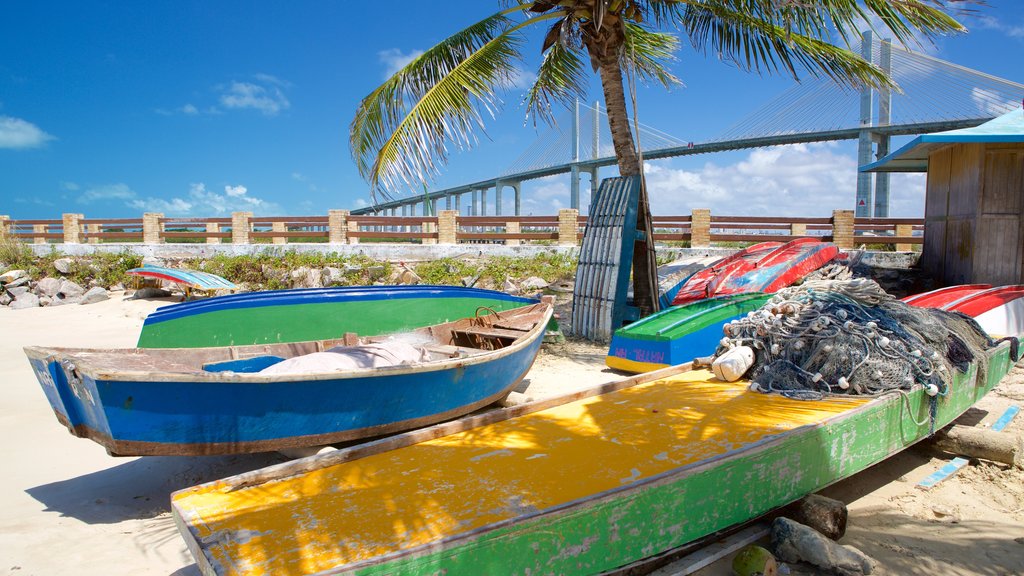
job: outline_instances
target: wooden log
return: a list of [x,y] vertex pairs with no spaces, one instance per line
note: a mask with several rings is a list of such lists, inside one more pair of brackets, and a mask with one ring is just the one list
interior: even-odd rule
[[1024,442],[1020,435],[994,431],[981,428],[955,425],[950,428],[937,433],[932,444],[936,449],[946,452],[973,458],[983,459],[1015,466],[1019,468],[1024,467]]
[[848,517],[848,511],[845,503],[816,494],[810,494],[785,508],[782,515],[795,521],[813,528],[820,533],[833,540],[839,540],[845,533]]

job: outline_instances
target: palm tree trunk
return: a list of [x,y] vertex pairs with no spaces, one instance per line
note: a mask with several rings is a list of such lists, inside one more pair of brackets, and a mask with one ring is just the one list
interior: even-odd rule
[[[617,58],[601,58],[599,69],[612,138],[620,175],[625,176],[642,176],[641,167],[630,128],[622,78],[622,71]],[[641,317],[657,312],[659,306],[658,297],[657,266],[652,232],[651,217],[645,181],[641,180],[641,188],[637,210],[636,230],[644,240],[634,243],[633,264],[633,293],[634,305],[639,309]]]

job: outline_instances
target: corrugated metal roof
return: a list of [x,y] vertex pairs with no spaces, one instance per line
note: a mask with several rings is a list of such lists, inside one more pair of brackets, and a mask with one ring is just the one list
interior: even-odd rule
[[960,129],[919,136],[898,150],[875,162],[860,167],[859,172],[923,172],[927,171],[929,153],[947,145],[961,143],[1024,143],[1024,109],[1018,109],[1002,115],[976,127]]

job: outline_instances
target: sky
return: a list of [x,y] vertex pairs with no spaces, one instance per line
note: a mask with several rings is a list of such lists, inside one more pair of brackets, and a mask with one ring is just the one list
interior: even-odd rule
[[[16,219],[55,218],[68,211],[92,217],[139,217],[144,211],[176,216],[214,217],[245,209],[259,215],[324,215],[331,208],[356,209],[370,204],[368,186],[358,173],[348,147],[348,126],[361,99],[416,54],[503,6],[499,1],[455,0],[443,4],[407,0],[387,4],[346,2],[221,1],[73,2],[6,2],[0,22],[0,212]],[[708,208],[720,215],[826,216],[834,209],[853,209],[857,160],[854,142],[776,147],[648,162],[646,169],[654,214],[687,214],[692,208]],[[693,49],[685,39],[673,69],[686,85],[668,91],[659,85],[636,87],[640,121],[682,141],[701,142],[721,134],[794,85],[792,78],[752,74]],[[539,60],[539,37],[529,37],[519,82],[503,96],[504,105],[472,150],[456,151],[431,185],[433,190],[488,179],[502,174],[550,128],[526,120],[519,99]],[[974,16],[961,18],[971,31],[921,46],[931,56],[1024,84],[1024,14],[1017,0],[991,0]],[[524,182],[522,213],[551,214],[570,205],[568,175]],[[922,216],[925,181],[920,174],[893,178],[892,216]],[[599,84],[592,82],[590,102],[601,100]],[[511,213],[511,190],[504,195],[504,213]],[[588,204],[586,181],[582,203]]]

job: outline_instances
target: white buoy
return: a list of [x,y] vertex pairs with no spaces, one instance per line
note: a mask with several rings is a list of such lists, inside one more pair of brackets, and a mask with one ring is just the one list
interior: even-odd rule
[[748,346],[741,345],[731,349],[716,358],[712,363],[712,371],[717,378],[729,382],[733,382],[741,378],[750,368],[753,365],[755,357],[754,350]]

